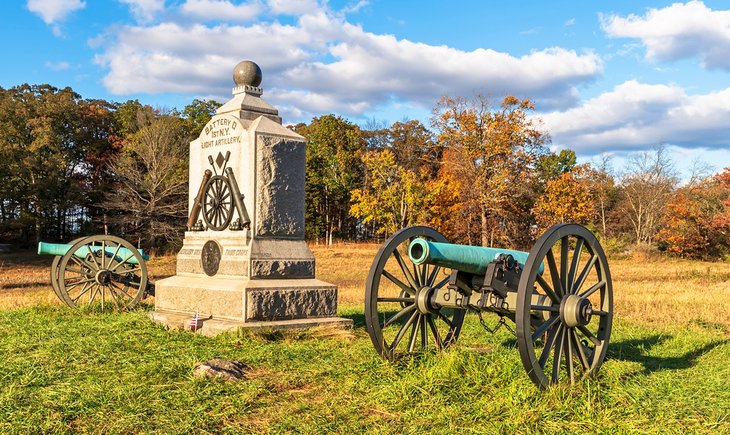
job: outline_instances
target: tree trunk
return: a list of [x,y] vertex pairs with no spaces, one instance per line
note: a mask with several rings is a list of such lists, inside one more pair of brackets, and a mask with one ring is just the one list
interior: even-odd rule
[[487,217],[488,212],[486,210],[482,210],[481,217],[481,246],[489,246],[488,215]]

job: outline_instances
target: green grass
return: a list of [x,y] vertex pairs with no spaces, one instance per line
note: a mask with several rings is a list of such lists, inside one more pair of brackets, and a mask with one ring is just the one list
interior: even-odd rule
[[[327,336],[316,331],[260,334],[240,333],[209,338],[182,331],[168,331],[150,321],[143,310],[130,313],[82,314],[60,306],[40,306],[0,312],[0,433],[65,432],[116,433],[264,433],[269,432],[410,433],[428,430],[443,433],[688,433],[730,433],[730,337],[725,329],[709,324],[668,326],[661,330],[616,320],[607,359],[598,377],[571,386],[558,386],[545,391],[537,390],[524,373],[514,339],[504,329],[492,336],[483,331],[474,315],[469,315],[458,345],[446,352],[407,359],[396,364],[382,361],[375,353],[363,326],[361,306],[341,306],[341,314],[355,320],[354,336]],[[247,379],[236,383],[193,378],[194,364],[216,357],[240,360],[254,368]]]

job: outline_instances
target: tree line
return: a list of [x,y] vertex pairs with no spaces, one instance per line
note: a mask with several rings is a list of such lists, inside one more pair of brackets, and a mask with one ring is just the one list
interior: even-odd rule
[[[528,249],[543,230],[558,222],[578,222],[593,230],[610,250],[655,249],[675,256],[716,259],[730,256],[730,167],[715,175],[696,174],[682,186],[664,147],[637,154],[623,173],[615,173],[608,158],[592,164],[578,164],[573,150],[550,151],[550,136],[536,116],[533,101],[509,97],[497,101],[481,94],[466,98],[443,96],[434,106],[429,124],[407,119],[388,125],[373,120],[363,127],[331,113],[291,127],[307,139],[306,172],[306,238],[316,243],[331,243],[336,240],[381,240],[406,226],[421,224],[436,227],[454,242]],[[120,235],[144,247],[159,250],[175,249],[181,243],[187,212],[188,143],[197,136],[220,104],[213,101],[194,100],[181,111],[153,108],[132,100],[121,103],[84,99],[70,88],[58,89],[48,85],[23,85],[0,91],[0,236],[5,240],[30,246],[39,239],[66,241],[81,235],[103,232]]]

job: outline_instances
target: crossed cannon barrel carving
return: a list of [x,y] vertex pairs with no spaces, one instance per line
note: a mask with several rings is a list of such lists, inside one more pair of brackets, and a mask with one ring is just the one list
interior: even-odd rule
[[606,256],[595,236],[583,226],[572,224],[559,224],[547,230],[528,253],[503,249],[449,244],[446,238],[434,229],[420,226],[406,228],[398,232],[383,244],[374,259],[366,282],[365,309],[366,326],[374,347],[383,358],[390,360],[434,348],[440,350],[456,343],[468,310],[477,312],[481,321],[483,312],[496,313],[500,318],[500,325],[512,320],[522,363],[530,379],[541,388],[560,382],[574,382],[581,377],[595,374],[603,363],[608,345],[613,317],[612,284]]
[[[213,170],[205,170],[198,192],[194,200],[187,224],[188,230],[203,230],[203,220],[208,228],[214,231],[221,231],[226,229],[239,230],[250,227],[251,221],[243,200],[244,196],[240,191],[233,169],[227,165],[231,155],[230,151],[224,156],[220,154],[217,163],[212,156],[208,156],[208,160]],[[239,216],[237,220],[231,223],[233,217],[234,209]],[[219,174],[216,170],[216,162],[221,170]],[[202,221],[196,222],[202,211]]]
[[73,240],[70,244],[56,244],[40,242],[38,246],[38,254],[55,255],[51,268],[51,284],[55,293],[64,303],[73,308],[89,307],[98,305],[102,310],[109,307],[119,310],[133,309],[145,296],[154,294],[154,286],[148,282],[148,274],[145,261],[147,257],[142,250],[135,249],[129,242],[116,236],[96,235]]

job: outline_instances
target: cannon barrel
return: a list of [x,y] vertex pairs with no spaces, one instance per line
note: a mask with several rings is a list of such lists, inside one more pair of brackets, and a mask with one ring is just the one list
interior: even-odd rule
[[[38,254],[54,255],[59,256],[65,255],[70,250],[73,245],[71,244],[58,244],[39,242],[38,247]],[[126,262],[133,264],[139,264],[129,249],[120,246],[117,253],[117,247],[106,247],[105,250],[107,254],[112,255],[116,252],[120,260],[126,259]],[[73,254],[77,257],[82,258],[89,254],[89,251],[97,252],[101,250],[101,246],[93,246],[83,245]],[[149,258],[142,249],[138,249],[144,260],[148,260]]]
[[[521,251],[497,248],[453,244],[428,241],[422,238],[416,238],[410,244],[408,250],[409,257],[413,263],[418,265],[426,263],[457,270],[477,275],[485,274],[489,263],[495,260],[501,255],[511,255],[522,268],[527,260],[529,253]],[[538,273],[542,274],[545,265],[541,265]]]

